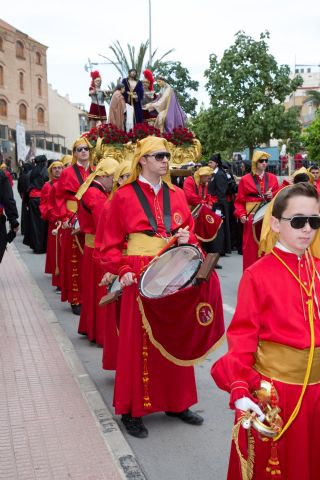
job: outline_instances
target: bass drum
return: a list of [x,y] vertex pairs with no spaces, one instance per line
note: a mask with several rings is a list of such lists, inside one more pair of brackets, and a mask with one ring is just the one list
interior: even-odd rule
[[167,296],[176,292],[188,286],[191,286],[203,261],[202,255],[198,248],[192,245],[181,245],[172,247],[167,250],[161,255],[153,260],[147,267],[140,277],[139,286],[140,293],[143,297],[150,298],[158,298]]
[[258,209],[254,214],[253,219],[253,225],[258,224],[256,223],[262,222],[266,212],[269,205],[269,203],[265,203],[260,207]]

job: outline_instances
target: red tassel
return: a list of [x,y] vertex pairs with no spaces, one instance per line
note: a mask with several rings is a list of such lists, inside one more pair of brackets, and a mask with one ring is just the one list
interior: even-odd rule
[[268,464],[266,468],[267,476],[273,479],[281,480],[282,476],[281,475],[280,463],[278,457],[277,446],[276,442],[272,441],[271,446],[271,455],[268,461]]

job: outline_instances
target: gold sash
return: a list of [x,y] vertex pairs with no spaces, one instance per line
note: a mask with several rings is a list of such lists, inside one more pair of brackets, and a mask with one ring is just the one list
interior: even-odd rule
[[251,214],[254,214],[256,211],[261,202],[246,202],[246,212],[248,215],[250,211]]
[[95,235],[87,233],[85,235],[85,244],[87,247],[94,248],[95,244]]
[[73,200],[67,200],[66,204],[66,208],[73,213],[76,213],[78,209],[78,205],[77,201]]
[[[284,383],[291,384],[303,385],[308,361],[309,349],[300,349],[277,343],[266,341],[259,341],[258,348],[255,357],[255,363],[254,368],[261,374],[274,380],[280,381]],[[315,384],[320,383],[320,347],[316,347],[314,353],[311,371],[308,384]]]
[[[155,256],[163,247],[167,245],[166,240],[160,237],[153,236],[153,237],[147,235],[142,233],[133,233],[129,235],[127,250],[126,255],[131,256]],[[169,241],[171,237],[169,237],[168,240]]]

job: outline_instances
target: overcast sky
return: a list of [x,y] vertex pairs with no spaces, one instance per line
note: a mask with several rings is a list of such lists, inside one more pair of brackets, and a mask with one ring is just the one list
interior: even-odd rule
[[[241,30],[257,39],[261,31],[268,30],[271,35],[269,43],[271,52],[279,63],[288,63],[292,69],[295,63],[306,64],[320,64],[319,36],[320,32],[320,0],[298,0],[219,0],[151,0],[152,10],[152,46],[161,54],[172,48],[176,49],[167,59],[181,61],[183,65],[189,69],[192,78],[199,80],[201,85],[198,95],[198,100],[206,102],[203,71],[208,67],[208,60],[210,53],[215,53],[220,58],[223,53],[234,41],[234,36],[237,31]],[[88,108],[89,104],[88,90],[91,78],[84,68],[90,57],[92,62],[105,62],[98,54],[110,55],[109,45],[117,39],[124,46],[128,43],[137,47],[149,37],[149,0],[97,0],[93,2],[81,0],[17,0],[2,3],[0,13],[2,19],[33,38],[47,46],[48,80],[61,95],[69,94],[71,101],[84,103]],[[111,81],[116,81],[118,74],[114,67],[109,65],[101,65],[94,67],[101,72],[104,88]]]

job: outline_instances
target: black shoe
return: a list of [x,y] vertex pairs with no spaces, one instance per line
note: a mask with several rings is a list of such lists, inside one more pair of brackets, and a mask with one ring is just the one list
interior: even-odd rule
[[60,294],[61,292],[61,288],[57,287],[56,286],[55,292],[56,294]]
[[71,307],[73,314],[80,316],[81,314],[81,305],[79,304],[71,304]]
[[126,415],[122,415],[121,420],[125,427],[128,434],[135,437],[140,438],[146,438],[148,435],[148,431],[144,424],[143,423],[141,417],[133,417],[129,414],[124,414]]
[[222,266],[218,264],[217,265],[216,264],[214,268],[217,269],[222,269]]
[[166,415],[172,417],[176,417],[180,419],[186,423],[194,425],[200,425],[203,423],[204,419],[200,415],[196,413],[191,411],[190,409],[186,409],[186,410],[177,413],[175,412],[165,412]]

